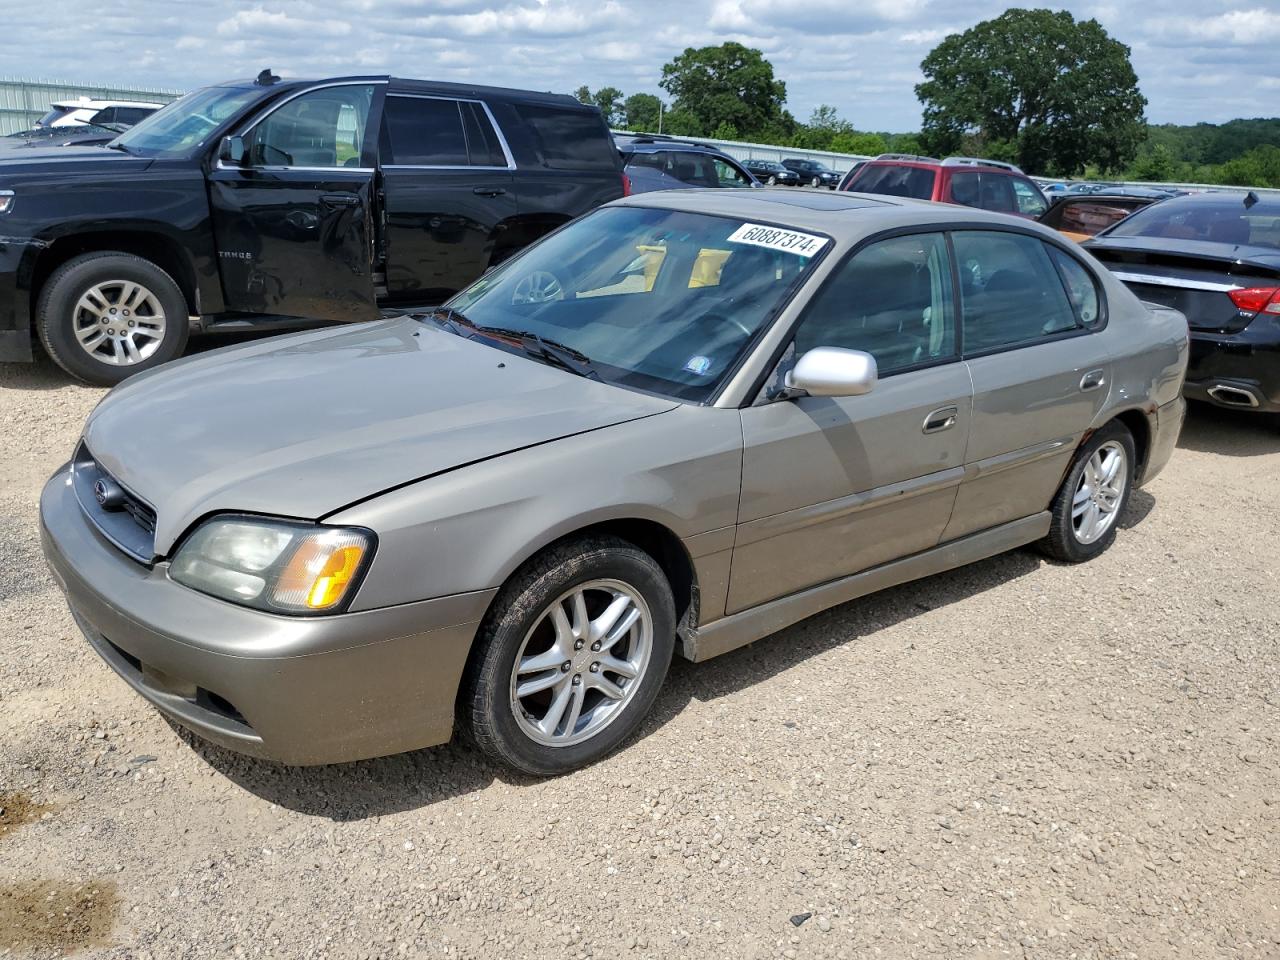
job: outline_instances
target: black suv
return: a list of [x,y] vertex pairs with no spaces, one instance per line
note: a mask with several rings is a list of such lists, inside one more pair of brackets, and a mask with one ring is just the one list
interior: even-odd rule
[[812,187],[825,187],[834,190],[841,180],[842,174],[832,170],[821,163],[812,160],[793,158],[786,158],[781,161],[782,165],[798,174],[802,184],[806,184]]
[[617,148],[622,157],[630,193],[638,193],[673,189],[754,187],[761,185],[738,161],[708,145],[659,135],[633,135],[622,134],[615,136]]
[[265,71],[258,79],[209,87],[187,95],[102,147],[4,151],[0,159],[0,361],[33,359],[33,329],[57,364],[81,379],[105,385],[180,355],[194,317],[197,329],[299,325],[305,321],[375,320],[383,307],[439,304],[506,257],[570,219],[623,194],[624,177],[610,134],[599,111],[565,96],[376,76],[285,82]]

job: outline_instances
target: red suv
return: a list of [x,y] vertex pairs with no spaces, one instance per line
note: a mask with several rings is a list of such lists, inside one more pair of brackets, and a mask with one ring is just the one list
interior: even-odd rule
[[964,157],[952,157],[941,160],[904,154],[884,154],[856,168],[841,183],[838,189],[967,205],[987,210],[1037,218],[1047,210],[1048,203],[1038,186],[1016,166],[998,161]]

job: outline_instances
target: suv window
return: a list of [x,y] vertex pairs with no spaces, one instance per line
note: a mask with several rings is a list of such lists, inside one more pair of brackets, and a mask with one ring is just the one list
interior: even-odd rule
[[1050,258],[1050,251],[1042,241],[1026,235],[993,231],[956,231],[952,237],[961,279],[963,338],[966,355],[1026,344],[1081,326],[1081,321],[1067,296],[1064,280]]
[[840,267],[811,303],[794,337],[797,355],[819,346],[833,346],[866,351],[875,357],[881,375],[928,363],[956,357],[956,324],[950,260],[944,236],[936,232],[891,238],[868,245]]
[[339,167],[359,166],[370,105],[374,90],[374,85],[345,85],[312,90],[288,101],[271,113],[246,135],[245,144],[249,163],[253,166]]
[[600,115],[596,112],[554,108],[534,104],[517,102],[513,105],[517,113],[529,127],[544,166],[555,169],[617,169],[617,154],[611,137]]
[[113,107],[101,109],[90,118],[89,122],[94,124],[111,123],[117,121],[117,108]]
[[461,107],[457,100],[430,97],[387,95],[384,107],[384,124],[387,146],[387,163],[394,165],[446,166],[466,166],[470,163]]
[[739,187],[750,187],[750,182],[745,175],[732,165],[720,159],[714,159],[713,162],[719,186],[732,188]]
[[125,107],[116,108],[115,120],[119,123],[135,124],[148,116],[154,112],[151,108]]
[[850,184],[848,189],[862,192],[927,200],[932,199],[936,174],[934,170],[928,168],[882,164],[867,164]]
[[1015,195],[1018,212],[1031,217],[1038,217],[1046,211],[1048,205],[1043,195],[1035,185],[1028,181],[1017,177],[1008,177]]

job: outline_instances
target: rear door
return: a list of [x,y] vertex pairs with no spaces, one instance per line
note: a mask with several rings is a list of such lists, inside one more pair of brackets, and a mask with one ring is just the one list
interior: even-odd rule
[[225,303],[229,311],[348,321],[377,317],[372,271],[374,251],[373,142],[369,132],[381,86],[368,81],[317,86],[283,100],[244,133],[245,159],[235,167],[219,161],[209,176],[209,192]]
[[729,613],[935,546],[948,522],[961,479],[971,411],[969,375],[957,353],[953,285],[945,239],[940,232],[888,238],[863,248],[837,269],[808,307],[781,367],[819,345],[860,349],[875,355],[882,379],[868,395],[842,398],[808,397],[764,402],[741,411],[745,443],[740,518],[731,571]]
[[966,478],[944,537],[949,540],[1046,510],[1078,444],[1107,399],[1110,380],[1110,360],[1103,338],[1096,334],[1105,323],[1100,290],[1090,270],[1072,255],[1031,235],[995,230],[964,230],[951,235],[961,286],[961,333],[965,362],[973,383],[973,417],[965,463]]
[[401,303],[436,304],[444,301],[485,272],[518,209],[513,184],[514,159],[484,101],[390,90],[386,98],[379,148],[383,198],[387,301]]

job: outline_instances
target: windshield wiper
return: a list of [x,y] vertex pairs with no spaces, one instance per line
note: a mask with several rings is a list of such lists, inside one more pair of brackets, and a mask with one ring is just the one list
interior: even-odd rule
[[437,323],[459,336],[470,337],[470,333],[465,333],[459,328],[464,327],[471,331],[477,330],[476,325],[460,312],[450,307],[442,306],[430,310],[417,316],[427,316]]
[[113,141],[105,145],[107,148],[124,152],[129,155],[133,155],[131,151],[126,147]]
[[603,379],[585,354],[560,342],[547,339],[532,331],[484,326],[474,327],[479,333],[518,340],[526,355],[541,359],[553,365],[585,378],[602,381]]

